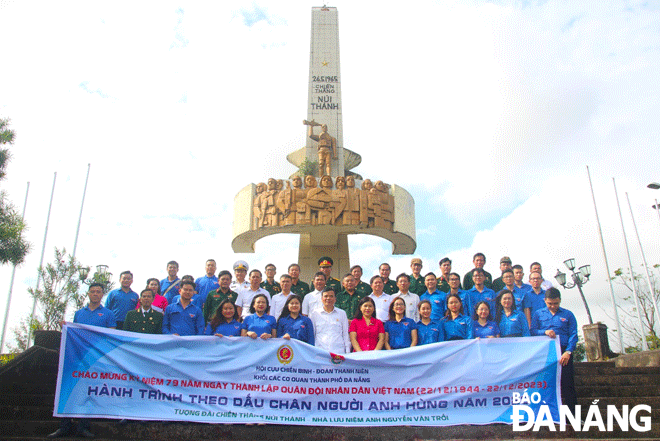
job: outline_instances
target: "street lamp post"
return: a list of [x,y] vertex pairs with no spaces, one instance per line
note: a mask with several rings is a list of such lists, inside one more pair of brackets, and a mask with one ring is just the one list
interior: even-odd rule
[[582,290],[582,286],[587,283],[591,274],[591,269],[590,265],[584,265],[579,268],[577,274],[574,270],[576,266],[575,263],[575,259],[571,258],[563,262],[571,272],[572,283],[566,281],[566,274],[561,272],[558,268],[555,278],[561,286],[567,289],[578,288],[580,295],[586,309],[589,321],[589,324],[593,324],[592,317],[586,299]]

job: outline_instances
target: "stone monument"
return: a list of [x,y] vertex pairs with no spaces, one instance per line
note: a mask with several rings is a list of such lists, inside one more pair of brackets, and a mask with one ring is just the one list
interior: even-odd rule
[[[307,119],[303,120],[306,131],[306,146],[286,156],[287,160],[300,169],[287,180],[269,178],[267,182],[246,185],[235,197],[232,247],[235,252],[250,253],[255,251],[255,244],[260,238],[277,233],[300,233],[298,262],[301,266],[301,280],[310,280],[317,267],[318,258],[329,255],[334,261],[333,275],[338,278],[349,271],[350,266],[347,234],[371,234],[391,241],[393,254],[412,254],[416,249],[414,200],[408,192],[399,186],[379,180],[364,179],[350,170],[362,163],[360,155],[345,148],[343,142],[341,86],[337,8],[324,6],[312,8],[312,20]],[[304,167],[307,175],[300,176]]]

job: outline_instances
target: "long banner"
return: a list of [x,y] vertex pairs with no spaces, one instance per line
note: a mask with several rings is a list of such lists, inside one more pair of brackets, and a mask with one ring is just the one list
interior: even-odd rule
[[295,340],[273,339],[267,340],[231,337],[189,337],[138,334],[78,324],[68,324],[63,328],[54,417],[91,417],[186,421],[213,423],[262,423],[325,426],[384,426],[395,425],[438,426],[464,424],[512,423],[512,403],[521,401],[536,411],[540,405],[547,405],[554,420],[558,419],[559,397],[559,343],[546,337],[509,338],[454,341],[391,351],[376,351],[337,355]]

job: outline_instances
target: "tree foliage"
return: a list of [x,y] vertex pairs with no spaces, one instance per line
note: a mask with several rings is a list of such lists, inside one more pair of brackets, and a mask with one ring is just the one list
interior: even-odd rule
[[[13,205],[8,199],[6,192],[0,188],[0,264],[11,263],[15,265],[22,263],[30,249],[30,245],[23,236],[26,226],[21,217]],[[11,156],[9,149],[4,146],[13,143],[15,136],[14,132],[9,127],[9,120],[5,118],[0,118],[0,183],[6,176],[6,168]]]
[[[635,343],[624,350],[628,353],[640,351],[642,347],[642,338],[646,339],[649,349],[660,349],[660,340],[658,336],[658,325],[655,313],[654,296],[660,300],[660,264],[655,264],[649,271],[651,285],[650,289],[645,273],[641,274],[633,271],[633,277],[631,277],[630,271],[620,268],[614,271],[614,275],[611,279],[620,285],[625,287],[629,293],[622,298],[626,305],[620,305],[620,310],[623,316],[620,322],[625,337]],[[633,294],[633,282],[636,288],[641,310],[640,313],[644,329],[639,329],[638,313]]]

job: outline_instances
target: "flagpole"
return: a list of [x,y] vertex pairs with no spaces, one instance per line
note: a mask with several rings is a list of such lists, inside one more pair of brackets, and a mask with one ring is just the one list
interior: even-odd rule
[[647,282],[649,286],[649,290],[658,322],[660,324],[660,312],[658,309],[658,302],[651,280],[647,262],[645,256],[640,238],[636,224],[632,209],[627,191],[626,193],[626,197],[631,215],[632,220],[635,232],[643,261]]
[[[39,268],[40,270],[43,266],[44,257],[47,238],[48,230],[54,195],[57,173],[58,172],[54,172],[54,177],[49,206],[47,217],[41,254]],[[28,338],[27,345],[29,348],[32,337],[32,324],[34,319],[34,315],[36,310],[37,300],[34,298],[30,318],[30,328],[28,334]],[[41,277],[41,272],[39,269],[38,274],[36,289],[38,291],[40,287]]]
[[84,205],[89,176],[91,164],[89,162],[87,172],[83,193],[80,211],[79,216],[74,243],[73,251],[72,256],[75,259],[80,229]]
[[616,185],[614,177],[613,182],[616,200],[620,218],[626,251],[629,265],[629,269],[631,277],[631,283],[637,311],[640,326],[642,341],[642,350],[648,350],[648,345],[646,338],[643,322],[641,316],[642,313],[636,287],[635,280],[630,253],[627,241],[623,219],[619,201]]
[[[16,265],[14,264],[13,266],[11,278],[9,291],[7,300],[7,304],[5,314],[3,325],[2,335],[0,343],[0,353],[2,353],[4,347],[10,307],[16,270]],[[27,182],[27,186],[25,198],[21,220],[23,221],[25,216],[30,184],[31,183]]]
[[587,170],[588,176],[597,223],[600,242],[602,248],[610,291],[611,302],[613,306],[615,321],[617,329],[620,349],[620,353],[625,353],[625,348],[623,342],[623,334],[620,322],[616,300],[610,275],[610,271],[604,243],[602,230],[597,209],[595,197],[589,167],[587,166]]

